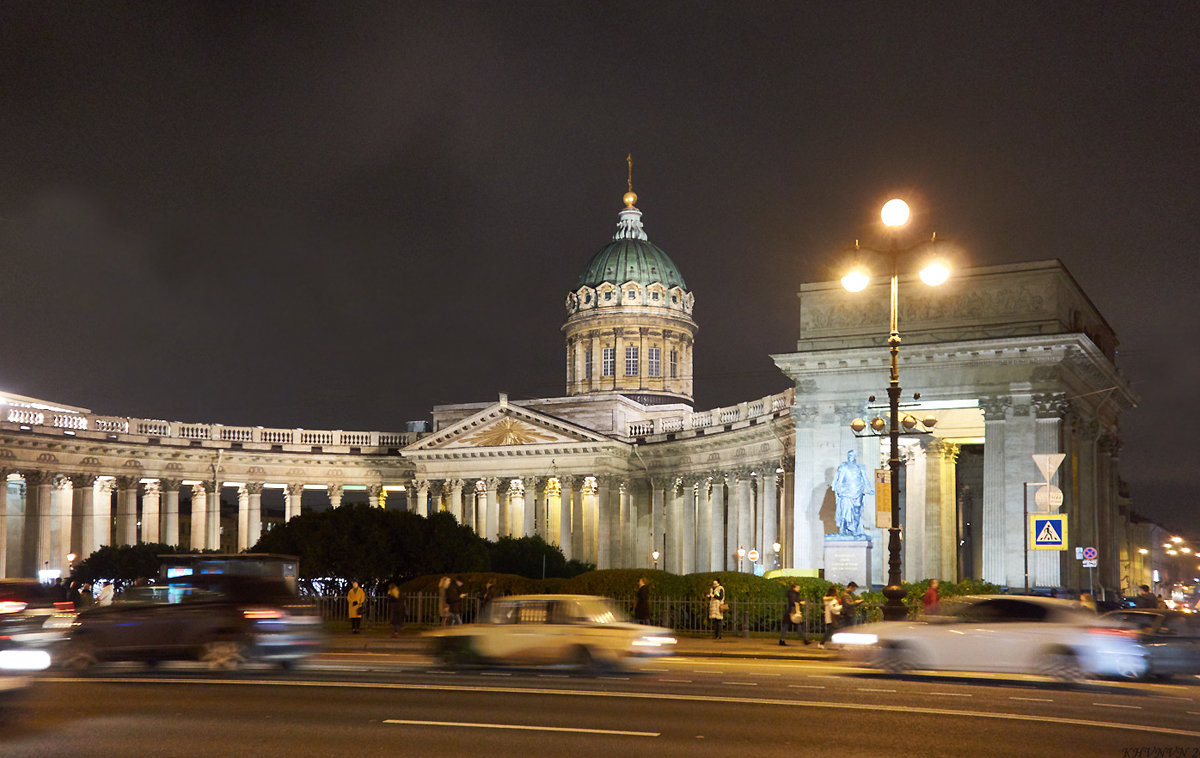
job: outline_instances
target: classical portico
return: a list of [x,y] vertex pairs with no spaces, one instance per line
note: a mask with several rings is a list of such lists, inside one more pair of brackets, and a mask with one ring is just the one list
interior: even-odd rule
[[[1031,455],[1063,452],[1067,459],[1051,483],[1063,489],[1072,546],[1093,545],[1118,556],[1115,456],[1119,413],[1133,405],[1133,395],[1114,365],[1116,340],[1113,332],[1059,261],[969,269],[938,290],[911,288],[902,278],[900,308],[902,410],[915,416],[933,415],[939,420],[931,435],[903,439],[903,571],[905,578],[978,578],[1013,587],[1024,585],[1025,483],[1042,483]],[[868,401],[885,393],[888,371],[886,290],[851,296],[834,283],[804,285],[801,291],[801,336],[795,353],[773,356],[780,368],[796,381],[796,561],[799,566],[821,568],[821,534],[831,531],[827,500],[833,468],[846,449],[856,449],[869,467],[886,468],[887,451],[878,438],[854,438],[848,422],[885,413],[886,401]],[[1032,550],[1029,560],[1030,585],[1040,587],[1081,586],[1076,560]],[[960,456],[982,452],[982,471],[957,472]],[[1119,586],[1115,559],[1105,566],[1099,581],[1111,587]],[[882,575],[886,550],[877,550],[875,576]],[[875,529],[876,544],[887,545],[882,530]],[[873,512],[863,519],[874,528]]]

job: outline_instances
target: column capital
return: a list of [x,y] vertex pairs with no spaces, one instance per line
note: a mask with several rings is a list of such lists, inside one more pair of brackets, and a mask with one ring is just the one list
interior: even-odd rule
[[531,490],[538,491],[542,489],[548,480],[547,476],[526,476],[522,478],[527,491]]
[[203,498],[206,494],[206,485],[202,482],[196,482],[192,487],[193,498]]
[[367,486],[367,493],[370,498],[378,498],[382,494],[383,490],[383,486],[380,484],[371,484]]
[[148,496],[152,495],[156,496],[161,495],[162,489],[160,480],[153,480],[148,482],[144,486],[144,494]]
[[70,478],[75,488],[79,489],[93,487],[98,478],[98,476],[94,474],[72,474]]
[[158,480],[161,487],[164,491],[176,491],[180,490],[182,483],[182,479],[161,478]]
[[137,489],[141,478],[140,476],[118,476],[116,480],[118,488],[121,490]]
[[264,487],[264,482],[249,482],[244,485],[245,490],[252,495],[261,495]]
[[294,497],[302,496],[304,489],[304,485],[299,483],[292,483],[286,485],[285,491],[287,495]]
[[1007,396],[980,397],[978,402],[984,416],[985,421],[1002,421],[1005,419],[1007,410],[1011,405],[1011,398]]
[[29,469],[19,471],[25,481],[27,486],[39,486],[45,484],[51,484],[55,475],[51,472],[38,469]]
[[1067,415],[1070,405],[1064,393],[1043,393],[1033,395],[1033,408],[1037,419],[1062,419]]
[[446,481],[447,486],[452,490],[460,490],[464,488],[465,484],[464,480],[459,478],[455,478]]
[[502,480],[498,477],[487,477],[483,479],[485,491],[495,491],[499,489]]
[[52,488],[56,490],[61,490],[66,489],[71,482],[70,478],[66,475],[55,475],[52,480]]
[[329,483],[326,487],[327,492],[331,499],[336,498],[334,497],[340,498],[343,492],[343,485],[340,483]]

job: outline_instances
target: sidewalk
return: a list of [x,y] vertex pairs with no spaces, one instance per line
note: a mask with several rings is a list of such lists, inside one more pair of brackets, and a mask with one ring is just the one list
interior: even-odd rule
[[[677,636],[676,655],[693,657],[783,660],[828,660],[833,658],[831,651],[821,649],[814,643],[805,645],[791,634],[786,646],[779,646],[778,637],[757,636],[747,637],[727,635],[718,641],[706,636]],[[376,653],[425,653],[426,642],[419,632],[405,631],[397,638],[392,638],[387,627],[374,627],[356,635],[346,631],[331,632],[328,636],[327,651],[348,652],[360,651]]]

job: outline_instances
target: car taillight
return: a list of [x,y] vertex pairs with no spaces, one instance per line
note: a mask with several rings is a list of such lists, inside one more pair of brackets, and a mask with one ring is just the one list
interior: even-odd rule
[[1132,638],[1137,638],[1138,634],[1137,630],[1118,627],[1089,627],[1087,631],[1091,634]]
[[243,617],[250,620],[265,620],[282,618],[283,614],[281,611],[275,609],[257,608],[248,608],[243,610]]
[[0,614],[11,613],[17,613],[22,611],[27,607],[27,603],[19,601],[0,601]]
[[54,604],[55,611],[61,613],[74,611],[75,606],[73,601],[56,601]]

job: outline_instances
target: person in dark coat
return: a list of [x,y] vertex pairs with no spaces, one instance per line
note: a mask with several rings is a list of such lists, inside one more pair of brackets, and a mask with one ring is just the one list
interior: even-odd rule
[[[804,603],[800,598],[799,583],[792,583],[787,591],[781,626],[781,633],[779,644],[783,646],[787,646],[786,636],[789,631],[799,632],[805,645],[810,644],[802,629],[804,613]],[[801,621],[792,621],[793,616],[797,617]]]
[[638,585],[634,610],[634,617],[637,622],[643,624],[650,624],[649,589],[646,578],[643,577],[638,579]]
[[449,617],[448,624],[453,625],[462,624],[462,602],[465,594],[462,590],[462,581],[456,578],[450,584],[447,590],[445,598],[448,609]]
[[406,619],[406,599],[395,584],[391,583],[388,587],[387,594],[387,602],[389,610],[389,621],[393,629],[392,637],[398,637],[401,630],[404,628]]

